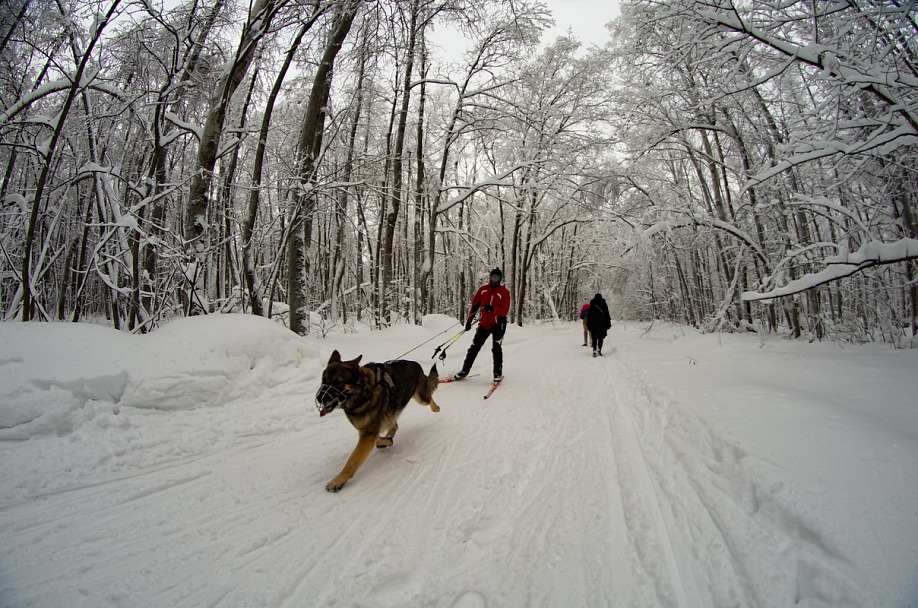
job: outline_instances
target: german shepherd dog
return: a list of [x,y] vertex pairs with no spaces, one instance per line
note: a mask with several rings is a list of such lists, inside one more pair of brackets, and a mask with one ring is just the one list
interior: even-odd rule
[[391,447],[398,427],[397,419],[412,397],[421,405],[429,405],[433,412],[439,412],[440,408],[433,399],[433,393],[438,384],[438,372],[435,364],[426,376],[420,364],[414,361],[402,360],[360,365],[362,355],[351,361],[342,361],[339,351],[334,350],[322,375],[322,383],[316,395],[316,404],[321,417],[340,407],[359,434],[358,442],[340,473],[327,483],[326,491],[337,492],[352,478],[371,453],[374,445],[378,448]]

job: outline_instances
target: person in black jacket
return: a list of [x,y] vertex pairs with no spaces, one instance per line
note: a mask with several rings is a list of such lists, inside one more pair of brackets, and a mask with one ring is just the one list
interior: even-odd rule
[[602,350],[603,342],[608,330],[611,326],[611,318],[608,307],[601,294],[597,293],[590,302],[587,317],[587,325],[592,339],[593,357],[602,356]]

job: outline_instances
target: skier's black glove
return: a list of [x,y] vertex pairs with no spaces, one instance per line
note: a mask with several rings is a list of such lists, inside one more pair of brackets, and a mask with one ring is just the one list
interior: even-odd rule
[[494,311],[494,307],[491,305],[485,305],[483,308],[484,312],[485,312],[489,313]]
[[467,332],[471,330],[472,324],[472,317],[468,318],[465,327],[465,331]]

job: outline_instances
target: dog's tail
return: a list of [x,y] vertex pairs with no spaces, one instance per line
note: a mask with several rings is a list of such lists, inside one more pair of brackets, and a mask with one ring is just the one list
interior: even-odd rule
[[427,376],[427,381],[422,383],[419,391],[419,395],[424,402],[431,402],[433,393],[438,386],[439,380],[438,370],[435,363]]

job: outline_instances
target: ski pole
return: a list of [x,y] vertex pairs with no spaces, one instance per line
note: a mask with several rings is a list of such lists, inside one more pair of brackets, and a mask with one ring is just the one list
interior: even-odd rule
[[450,330],[460,323],[456,323],[436,334],[427,340],[409,350],[395,359],[400,359],[428,343],[433,340],[438,336],[443,334]]
[[446,359],[446,350],[460,338],[466,331],[464,327],[460,332],[450,338],[436,348],[431,358],[435,358],[439,352],[441,361]]

